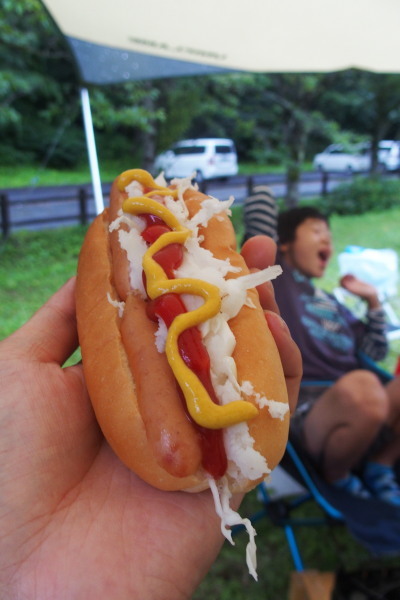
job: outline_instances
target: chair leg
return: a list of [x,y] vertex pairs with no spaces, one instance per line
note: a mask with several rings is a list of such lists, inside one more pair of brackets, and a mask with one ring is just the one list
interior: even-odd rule
[[286,537],[294,564],[296,571],[304,571],[304,566],[303,562],[295,536],[293,528],[291,525],[286,524],[284,527]]

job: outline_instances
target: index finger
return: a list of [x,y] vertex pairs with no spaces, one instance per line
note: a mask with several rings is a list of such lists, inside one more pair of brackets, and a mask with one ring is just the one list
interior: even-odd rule
[[300,351],[297,345],[292,338],[286,324],[281,317],[273,312],[266,311],[265,316],[270,330],[273,336],[278,349],[285,377],[288,394],[289,405],[291,413],[294,413],[297,403],[300,384],[302,377],[302,360]]
[[[259,235],[248,239],[244,244],[242,248],[241,253],[250,271],[261,270],[275,264],[276,254],[276,244],[269,236]],[[264,310],[270,310],[279,313],[278,305],[276,304],[272,282],[268,282],[256,287],[258,292],[261,305]]]
[[241,253],[249,269],[263,269],[274,264],[276,257],[276,250],[277,248],[275,243],[270,237],[263,235],[257,235],[247,240],[244,244],[241,250]]
[[[275,340],[281,360],[285,376],[291,412],[294,412],[297,402],[299,388],[302,375],[302,362],[300,350],[292,338],[286,324],[279,315],[279,310],[275,301],[272,284],[269,281],[269,287],[267,283],[257,288],[259,292],[261,304],[266,311],[265,315],[271,332]],[[276,244],[272,239],[266,236],[254,236],[243,245],[242,254],[247,264],[250,269],[262,269],[274,264],[276,256]]]

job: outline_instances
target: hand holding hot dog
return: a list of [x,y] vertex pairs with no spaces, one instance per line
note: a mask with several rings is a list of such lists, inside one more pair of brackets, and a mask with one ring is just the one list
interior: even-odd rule
[[[1,593],[6,598],[23,597],[40,600],[51,593],[52,598],[100,599],[112,597],[117,600],[129,597],[166,598],[188,598],[215,558],[222,543],[219,522],[210,493],[191,494],[162,492],[146,484],[125,467],[110,449],[98,428],[87,393],[80,364],[63,370],[61,366],[77,345],[74,302],[74,279],[65,286],[20,330],[0,344],[0,369],[2,385],[2,401],[0,405],[0,450],[2,454],[0,516]],[[275,323],[272,316],[270,326],[280,352],[286,376],[294,382],[300,379],[301,368],[298,351],[281,322]]]
[[230,530],[233,525],[244,524],[249,536],[246,558],[250,573],[257,579],[255,531],[251,523],[234,511],[230,505],[231,494],[251,490],[268,475],[281,459],[287,442],[289,423],[288,396],[279,351],[264,316],[256,287],[280,275],[281,267],[276,266],[250,273],[243,258],[236,250],[235,233],[228,214],[233,199],[223,202],[199,192],[189,179],[173,180],[169,186],[162,176],[156,180],[143,169],[129,169],[115,179],[110,194],[110,206],[92,222],[84,241],[78,263],[76,294],[78,331],[86,383],[97,421],[106,439],[120,460],[145,481],[161,490],[198,492],[210,487],[224,535],[233,543]]
[[[275,299],[272,283],[268,282],[257,288],[259,295],[261,304],[265,312],[269,327],[273,335],[278,348],[281,360],[284,367],[285,376],[291,413],[294,413],[296,407],[300,383],[302,375],[302,362],[300,352],[297,346],[292,339],[290,333],[286,324],[279,315],[279,309]],[[276,252],[276,244],[270,237],[258,235],[253,237],[246,241],[242,248],[241,253],[247,265],[250,270],[260,270],[265,268],[266,266],[274,264]]]
[[106,443],[97,425],[86,390],[81,365],[61,369],[61,366],[77,345],[75,314],[75,281],[71,280],[25,325],[13,335],[0,343],[0,370],[2,385],[0,412],[1,491],[0,508],[0,589],[2,598],[53,599],[97,600],[135,598],[188,598],[215,558],[223,541],[211,494],[164,493],[146,484],[125,467]]

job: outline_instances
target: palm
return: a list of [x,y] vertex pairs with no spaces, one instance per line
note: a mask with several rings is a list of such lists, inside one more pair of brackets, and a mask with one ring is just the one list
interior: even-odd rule
[[[18,542],[8,548],[9,567],[17,560],[26,574],[30,573],[31,585],[43,591],[49,586],[47,570],[40,567],[44,562],[51,566],[53,598],[74,597],[74,589],[79,590],[79,598],[96,597],[96,587],[102,590],[109,585],[113,598],[124,598],[141,588],[142,582],[156,572],[159,581],[153,581],[154,589],[170,589],[171,597],[186,597],[193,584],[193,574],[198,582],[209,565],[199,559],[206,546],[214,558],[222,541],[210,494],[163,493],[145,484],[123,466],[101,436],[89,404],[79,366],[63,370],[56,364],[43,365],[39,378],[33,362],[20,363],[21,378],[16,393],[23,401],[18,404],[13,420],[25,423],[17,433],[26,443],[15,447],[7,454],[7,464],[13,465],[3,483],[6,501],[10,489],[9,505],[13,505],[12,492],[15,496],[15,476],[17,472],[19,482],[18,495],[24,501],[8,515],[6,525],[10,532],[19,529]],[[179,548],[171,548],[170,539],[180,539]],[[143,554],[141,542],[148,539],[147,552]],[[67,576],[74,573],[73,581]]]

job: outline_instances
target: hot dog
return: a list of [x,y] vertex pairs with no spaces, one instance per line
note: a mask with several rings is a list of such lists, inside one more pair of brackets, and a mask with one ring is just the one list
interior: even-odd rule
[[94,220],[87,233],[79,257],[76,294],[78,330],[86,382],[97,419],[107,440],[123,462],[148,483],[162,490],[198,491],[211,486],[214,495],[248,490],[256,486],[278,463],[286,445],[289,419],[286,387],[279,355],[261,308],[255,286],[275,276],[278,268],[250,275],[242,257],[236,251],[235,234],[228,215],[230,201],[222,203],[201,193],[187,180],[175,180],[169,188],[164,181],[154,180],[145,170],[133,169],[121,174],[113,183],[109,207]]

